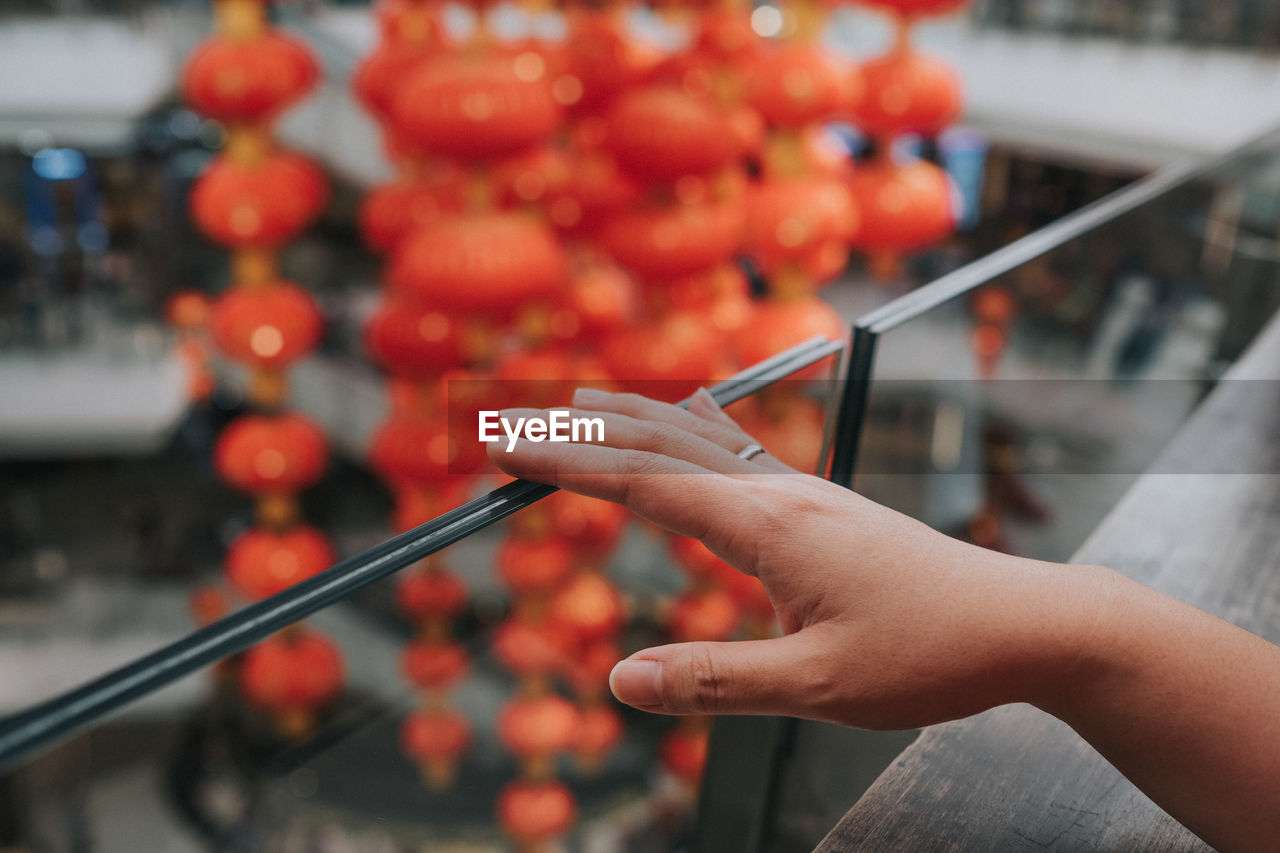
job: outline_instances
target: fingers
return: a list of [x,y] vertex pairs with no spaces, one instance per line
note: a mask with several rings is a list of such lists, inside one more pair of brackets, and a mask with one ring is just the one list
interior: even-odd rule
[[[707,470],[732,475],[758,475],[764,472],[760,467],[713,441],[668,422],[633,417],[608,411],[590,411],[579,409],[558,409],[565,412],[566,423],[575,420],[592,420],[598,422],[599,429],[581,429],[573,439],[608,447],[645,451],[691,462]],[[504,409],[501,416],[513,423],[547,418],[547,411],[532,409]],[[591,465],[591,460],[584,458],[580,464]],[[676,409],[681,414],[690,417],[686,412]]]
[[815,668],[813,643],[801,632],[774,639],[732,642],[699,642],[668,645],[644,650],[617,664],[610,675],[610,688],[618,700],[645,711],[669,714],[756,714],[805,716],[807,697],[813,694],[807,681]]
[[770,508],[750,482],[725,476],[686,460],[644,450],[588,444],[533,442],[521,438],[508,453],[503,445],[489,444],[489,457],[504,471],[516,477],[547,483],[589,496],[619,502],[646,519],[679,534],[704,540],[712,549],[724,554],[725,543],[733,541],[739,550],[748,547],[747,538],[734,533],[739,529],[769,529],[766,521]]
[[[586,388],[575,391],[574,405],[597,412],[613,412],[637,419],[669,424],[701,437],[734,455],[756,440],[743,430],[719,406],[706,388],[700,388],[690,401],[688,410],[630,393],[615,394]],[[764,470],[794,473],[793,469],[767,453],[757,455],[749,461],[756,472]]]

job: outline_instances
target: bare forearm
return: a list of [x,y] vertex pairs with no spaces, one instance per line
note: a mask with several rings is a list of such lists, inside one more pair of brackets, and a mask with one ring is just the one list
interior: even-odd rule
[[1061,690],[1048,692],[1038,704],[1073,727],[1148,796],[1208,842],[1225,851],[1273,851],[1280,834],[1280,648],[1226,622],[1109,572],[1104,593],[1097,598],[1098,613],[1081,625],[1081,649]]
[[786,635],[769,641],[681,643],[639,651],[615,667],[610,683],[617,698],[644,710],[675,714],[788,714],[867,728],[915,728],[976,713],[1004,703],[1030,701],[1074,727],[1154,800],[1211,843],[1231,852],[1273,849],[1280,834],[1280,650],[1247,633],[1099,567],[1057,565],[1001,555],[958,542],[828,482],[792,471],[766,454],[738,455],[753,441],[702,392],[685,411],[634,396],[579,392],[574,403],[606,421],[608,441],[587,445],[517,442],[513,452],[493,452],[493,459],[509,473],[612,500],[677,533],[698,537],[715,555],[761,580]]

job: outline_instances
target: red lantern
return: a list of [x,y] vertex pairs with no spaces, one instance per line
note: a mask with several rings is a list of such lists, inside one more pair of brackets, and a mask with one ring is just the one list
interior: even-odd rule
[[384,252],[392,250],[406,237],[418,228],[434,224],[459,209],[458,187],[446,179],[438,182],[397,182],[376,187],[363,197],[358,214],[359,229],[366,243],[373,251]]
[[465,360],[463,336],[458,320],[453,316],[412,299],[392,297],[382,303],[365,327],[365,343],[370,356],[383,370],[394,376],[423,380],[461,366]]
[[743,237],[744,217],[739,203],[697,203],[640,207],[612,216],[603,225],[598,235],[599,244],[618,262],[646,279],[672,278],[690,274],[715,266],[727,260],[738,250]]
[[534,697],[518,697],[508,702],[499,715],[497,729],[500,740],[517,756],[525,760],[547,758],[573,747],[579,721],[578,711],[572,703],[557,694],[546,694]]
[[576,740],[576,750],[580,756],[592,761],[597,760],[613,749],[621,741],[624,732],[622,719],[616,710],[606,705],[597,705],[581,710]]
[[565,405],[569,400],[575,384],[579,379],[573,361],[564,350],[554,347],[535,349],[521,349],[508,352],[498,362],[495,371],[502,392],[494,401],[496,408],[519,406],[542,408]]
[[622,598],[611,582],[600,573],[593,571],[585,571],[580,573],[564,587],[558,591],[552,601],[550,615],[552,620],[564,626],[581,642],[588,642],[611,636],[619,629],[624,617]]
[[398,609],[408,619],[414,622],[421,622],[431,619],[448,619],[454,617],[466,604],[468,597],[467,587],[459,576],[449,571],[429,569],[412,571],[401,578],[396,587],[395,598]]
[[544,622],[535,622],[519,617],[511,617],[496,629],[493,638],[493,646],[495,654],[507,669],[518,676],[537,676],[556,672],[564,667],[570,639],[562,626]]
[[264,529],[251,529],[237,538],[226,553],[226,567],[229,578],[241,593],[253,600],[269,597],[328,568],[336,561],[332,547],[323,533],[309,526],[297,525],[282,533]]
[[614,156],[608,152],[586,148],[575,160],[574,167],[562,191],[548,200],[546,207],[547,215],[555,226],[570,232],[594,232],[601,217],[630,208],[642,196],[642,187],[638,180],[622,170]]
[[742,104],[728,110],[727,119],[741,157],[760,157],[767,136],[767,128],[759,113],[749,106]]
[[402,482],[428,486],[442,484],[448,477],[452,453],[451,443],[446,424],[442,421],[394,415],[374,433],[369,452],[370,466],[385,479],[393,483]]
[[852,111],[854,121],[863,132],[873,137],[890,138],[901,133],[911,132],[933,137],[953,121],[962,109],[959,83],[954,73],[944,64],[910,50],[897,50],[860,65],[866,88],[864,96],[856,102]]
[[980,322],[1003,326],[1011,322],[1017,311],[1017,305],[1013,295],[1007,288],[988,285],[978,290],[973,297],[973,313]]
[[652,280],[647,283],[646,290],[654,302],[663,306],[663,310],[699,314],[716,330],[727,334],[736,333],[749,318],[755,306],[750,297],[750,283],[740,268],[734,263],[725,263],[716,267],[673,279]]
[[[440,383],[441,398],[446,401],[450,432],[455,459],[449,470],[464,473],[476,473],[488,469],[490,465],[487,454],[490,444],[480,441],[478,427],[480,411],[494,411],[508,404],[501,391],[510,390],[477,372],[469,376],[463,371],[457,371],[458,375],[444,377]],[[495,426],[497,433],[503,432]]]
[[230,604],[227,596],[221,588],[207,586],[194,589],[189,599],[189,609],[196,624],[201,627],[208,625],[224,617],[230,610]]
[[862,224],[853,242],[854,246],[869,252],[907,252],[927,246],[941,239],[952,231],[956,220],[956,199],[952,193],[949,180],[941,168],[926,161],[918,160],[905,166],[888,161],[875,161],[859,164],[849,177],[849,185],[862,216]]
[[589,112],[599,109],[619,93],[639,83],[653,63],[653,53],[629,35],[621,19],[611,15],[587,12],[570,15],[570,34],[564,47],[565,66],[562,74],[553,79],[553,91],[560,95],[558,99],[578,112]]
[[573,354],[574,373],[578,383],[603,390],[613,390],[612,380],[604,363],[598,356],[589,352],[581,352]]
[[352,82],[352,88],[358,100],[378,121],[387,122],[392,119],[395,96],[401,84],[428,59],[431,54],[414,45],[381,44],[364,59],[356,69]]
[[806,44],[783,45],[754,55],[740,68],[746,84],[746,99],[769,124],[778,127],[795,128],[830,118],[842,105],[854,100],[849,89],[861,85],[856,75],[840,65],[834,58]]
[[268,30],[246,41],[216,35],[199,46],[189,59],[183,73],[181,85],[183,99],[197,112],[212,119],[228,122],[256,122],[269,118],[295,102],[313,88],[318,78],[318,66],[306,45],[277,31]]
[[511,783],[503,789],[498,802],[498,817],[506,833],[521,844],[536,844],[552,840],[567,832],[576,818],[576,805],[572,794],[562,783],[552,780],[535,782],[519,780]]
[[657,321],[629,328],[612,337],[603,346],[601,355],[611,373],[627,388],[641,394],[672,402],[692,393],[700,386],[710,384],[718,372],[721,355],[719,340],[695,314],[673,313]]
[[606,263],[590,263],[584,268],[572,274],[560,308],[553,313],[550,322],[552,336],[568,341],[607,337],[633,320],[639,309],[638,289],[631,277],[619,267]]
[[438,20],[439,4],[420,0],[378,0],[375,10],[383,42],[401,45],[438,48],[444,44],[444,36],[441,24]]
[[760,41],[752,26],[750,14],[738,9],[713,7],[701,11],[699,16],[700,28],[695,48],[697,52],[708,54],[721,59],[754,55],[760,47]]
[[430,766],[439,762],[451,763],[457,761],[467,750],[472,740],[472,728],[465,715],[455,710],[417,710],[405,718],[401,731],[401,741],[406,752],[415,759]]
[[834,246],[842,262],[847,255],[846,243],[857,230],[859,216],[847,187],[823,175],[809,175],[800,177],[767,179],[756,186],[748,197],[746,232],[746,248],[765,272],[772,273],[788,262],[795,262],[806,268],[812,265],[812,260]]
[[328,447],[324,435],[314,423],[299,414],[284,414],[275,416],[249,415],[238,418],[224,429],[214,448],[214,464],[222,478],[236,488],[251,493],[279,492],[286,493],[301,491],[318,480],[326,466]]
[[390,484],[395,493],[396,503],[392,520],[394,529],[400,533],[423,524],[441,514],[460,505],[465,499],[466,479],[457,478],[442,482],[416,483],[400,480],[391,480]]
[[491,175],[501,203],[512,206],[535,204],[540,206],[545,205],[547,199],[561,194],[568,181],[572,168],[566,153],[554,147],[540,146],[492,164]]
[[322,334],[323,320],[313,299],[306,291],[291,282],[277,281],[263,287],[235,287],[223,294],[214,307],[211,330],[214,341],[222,351],[235,360],[258,368],[281,369],[312,350]]
[[472,159],[488,159],[518,152],[549,136],[559,123],[560,111],[546,74],[545,60],[532,50],[516,54],[489,52],[475,52],[437,57],[408,76],[399,86],[392,99],[391,112],[396,129],[403,137],[429,152]]
[[433,642],[421,640],[413,640],[405,648],[402,655],[402,670],[407,680],[424,689],[437,690],[448,688],[466,675],[469,669],[469,661],[466,651],[455,642]]
[[[759,303],[747,326],[734,339],[735,353],[742,364],[753,364],[818,335],[835,340],[842,340],[846,333],[838,314],[826,303],[814,296],[796,299],[774,300]],[[794,375],[790,379],[820,378],[826,375],[830,368],[831,359],[826,359]]]
[[609,677],[613,668],[623,656],[615,641],[611,639],[602,639],[577,648],[572,659],[568,661],[563,673],[580,695],[591,697],[597,697],[603,694],[607,688]]
[[627,510],[619,504],[562,490],[545,501],[550,512],[553,526],[557,534],[571,542],[579,554],[588,557],[599,558],[610,552],[616,544],[625,527],[628,516]]
[[535,219],[517,214],[494,213],[452,218],[418,230],[402,242],[392,256],[388,277],[392,287],[422,300],[438,309],[506,315],[523,303],[551,296],[567,277],[565,253],[553,232]]
[[[437,397],[448,407],[451,420],[455,425],[464,423],[473,429],[477,423],[478,410],[496,408],[495,402],[502,397],[501,392],[489,371],[478,368],[469,369],[463,368],[446,372],[440,378],[437,388]],[[453,420],[458,411],[467,419],[463,421]]]
[[674,775],[687,783],[695,783],[701,776],[707,759],[708,734],[703,730],[677,726],[663,738],[660,748],[660,753],[664,766]]
[[508,537],[499,547],[495,560],[498,573],[506,585],[517,595],[531,595],[549,593],[567,579],[573,566],[574,554],[571,545],[559,537],[547,537],[536,539]]
[[341,690],[343,682],[343,663],[336,646],[321,634],[310,632],[289,638],[276,637],[265,640],[244,653],[240,673],[241,686],[248,700],[256,706],[274,714],[287,715],[311,712],[333,700]]
[[674,604],[668,619],[670,633],[677,642],[706,641],[724,641],[731,635],[736,627],[740,616],[737,605],[728,593],[716,586],[702,590],[687,592],[679,597]]
[[274,248],[296,237],[322,210],[327,200],[328,189],[323,173],[308,159],[294,152],[278,151],[268,155],[259,163],[247,165],[222,157],[215,160],[195,183],[190,198],[191,215],[202,232],[215,241],[234,248]]
[[202,328],[208,324],[211,308],[211,299],[202,292],[191,290],[184,290],[176,293],[167,300],[165,311],[168,322],[177,329],[188,331]]
[[610,109],[607,144],[623,167],[643,179],[653,181],[672,181],[685,175],[710,173],[729,164],[739,152],[723,112],[707,100],[693,97],[674,87],[645,87],[622,94]]

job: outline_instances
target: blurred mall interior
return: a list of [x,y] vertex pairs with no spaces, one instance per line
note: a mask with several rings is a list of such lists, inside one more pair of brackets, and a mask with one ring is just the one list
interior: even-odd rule
[[[166,645],[501,484],[466,431],[477,406],[555,405],[588,381],[676,400],[818,334],[843,341],[856,323],[876,339],[873,359],[806,368],[729,409],[771,452],[805,470],[828,473],[828,455],[853,461],[854,488],[951,534],[995,550],[1068,561],[1280,307],[1280,4],[1264,0],[766,0],[612,2],[377,0],[2,0],[0,33],[0,715],[16,714]],[[767,597],[703,548],[598,502],[560,494],[329,605],[253,647],[132,701],[0,767],[0,851],[173,851],[809,851],[915,735],[651,716],[615,703],[603,681],[618,658],[660,641],[768,637],[777,631]]]

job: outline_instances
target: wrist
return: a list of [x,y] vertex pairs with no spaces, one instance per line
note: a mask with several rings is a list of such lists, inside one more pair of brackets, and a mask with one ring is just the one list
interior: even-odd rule
[[1041,665],[1031,683],[1027,701],[1047,713],[1067,721],[1076,718],[1081,710],[1096,706],[1102,692],[1109,690],[1108,683],[1122,676],[1133,656],[1124,628],[1136,617],[1140,602],[1133,589],[1146,591],[1113,570],[1098,565],[1048,565],[1048,613],[1039,622],[1037,629]]

